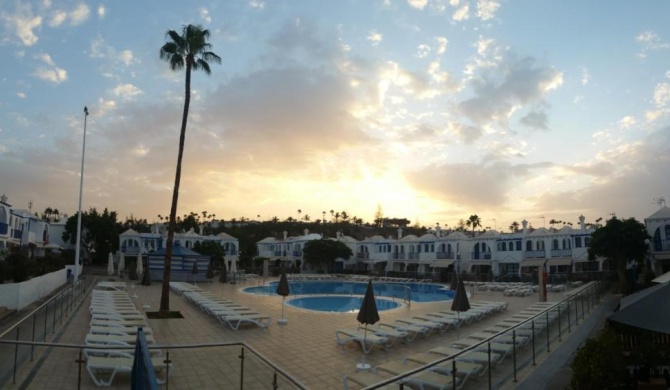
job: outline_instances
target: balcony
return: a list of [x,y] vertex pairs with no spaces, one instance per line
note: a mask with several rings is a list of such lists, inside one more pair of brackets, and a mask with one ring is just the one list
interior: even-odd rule
[[369,253],[365,252],[360,252],[356,254],[356,257],[359,259],[368,259],[369,257]]
[[654,240],[653,243],[653,252],[666,252],[670,251],[670,240]]
[[552,258],[557,257],[572,257],[572,250],[570,249],[552,249],[551,252],[551,256]]
[[472,252],[471,255],[473,260],[491,260],[492,256],[490,252]]
[[451,252],[436,252],[436,258],[439,259],[455,259],[455,253],[450,251]]
[[537,250],[533,251],[525,251],[524,254],[524,258],[545,258],[546,256],[546,254],[544,250]]
[[419,260],[420,254],[421,253],[408,253],[408,259],[411,260]]
[[285,252],[283,252],[281,250],[277,250],[273,252],[273,255],[276,256],[282,256],[282,253],[284,253],[285,256]]
[[230,250],[224,250],[224,255],[226,256],[233,255],[237,255],[238,253],[238,251],[236,250],[232,250],[228,249]]
[[294,257],[302,257],[302,251],[300,250],[294,250],[291,252],[291,256]]
[[0,223],[0,235],[7,235],[9,230],[9,228],[8,224],[4,223]]
[[396,260],[404,260],[405,258],[405,253],[393,253],[393,259]]
[[15,239],[19,239],[20,240],[22,238],[23,232],[22,230],[16,230],[16,229],[12,231],[12,235],[11,237]]

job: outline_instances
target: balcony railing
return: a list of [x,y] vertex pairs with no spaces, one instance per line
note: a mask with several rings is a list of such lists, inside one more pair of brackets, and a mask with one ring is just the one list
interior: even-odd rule
[[356,255],[358,259],[368,259],[369,257],[369,253],[365,252],[360,252],[356,254]]
[[282,252],[285,256],[285,252],[280,251],[282,250],[277,250],[275,251],[274,252],[274,256],[282,256]]
[[551,257],[572,257],[572,250],[570,249],[552,249],[551,252]]
[[546,256],[546,254],[544,250],[537,250],[533,251],[525,251],[524,254],[524,258],[545,258]]
[[665,252],[670,251],[670,240],[654,240],[653,243],[653,251],[656,252]]
[[21,239],[22,237],[23,232],[22,230],[18,230],[14,229],[12,232],[12,238],[17,239]]
[[295,257],[302,257],[302,251],[300,250],[293,250],[292,252],[292,256]]
[[7,223],[0,223],[0,235],[7,235],[9,230],[9,227]]
[[490,260],[492,257],[490,252],[472,252],[472,259],[475,260]]
[[405,257],[405,253],[393,253],[393,259],[398,260],[403,260],[407,257]]
[[418,260],[420,256],[420,253],[408,253],[408,259],[411,260]]
[[450,251],[451,252],[436,252],[436,258],[439,259],[455,259],[455,253]]

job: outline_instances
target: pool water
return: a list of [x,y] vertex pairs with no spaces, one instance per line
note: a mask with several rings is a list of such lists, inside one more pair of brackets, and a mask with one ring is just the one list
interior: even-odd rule
[[[312,297],[301,297],[288,300],[287,304],[298,308],[326,312],[338,312],[357,313],[361,306],[363,297],[328,296],[314,296]],[[390,310],[401,306],[400,303],[384,299],[375,299],[378,311]]]
[[[408,298],[408,292],[411,291],[411,301],[416,302],[431,302],[448,301],[453,299],[454,292],[442,285],[430,283],[400,283],[378,282],[373,284],[375,297],[384,297],[404,300]],[[289,284],[291,295],[318,295],[329,294],[354,296],[356,295],[363,296],[367,287],[367,282],[339,281],[290,281]],[[264,295],[276,295],[277,282],[272,282],[264,286],[250,287],[243,289],[244,292],[253,294]]]

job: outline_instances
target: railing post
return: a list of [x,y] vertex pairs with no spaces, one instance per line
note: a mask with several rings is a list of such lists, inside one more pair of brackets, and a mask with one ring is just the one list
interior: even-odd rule
[[[36,315],[33,315],[33,323],[31,341],[35,343],[36,322]],[[31,356],[30,361],[32,362],[34,358],[34,345],[31,345]]]
[[579,324],[579,318],[578,305],[579,307],[577,300],[576,302],[577,296],[576,294],[575,297],[575,303],[574,301],[575,309],[575,313],[576,325],[578,328]]
[[514,328],[512,333],[513,339],[512,338],[513,344],[512,342],[513,348],[513,372],[514,378],[513,380],[516,384],[517,380],[517,366],[516,345],[516,332]]
[[567,308],[568,324],[568,332],[571,333],[571,321],[570,312],[570,308],[569,304],[570,300],[568,297],[567,302]]
[[590,301],[589,290],[587,290],[586,293],[586,298],[587,312],[590,313]]
[[581,304],[582,308],[582,319],[584,319],[585,312],[584,309],[584,302],[585,300],[583,295],[582,298],[582,306]]
[[243,390],[244,376],[244,348],[241,348],[241,353],[238,357],[240,358],[240,390]]
[[273,390],[277,390],[278,388],[277,378],[277,374],[276,369],[273,374]]
[[166,390],[170,389],[169,388],[169,369],[171,361],[170,362],[169,355],[169,347],[166,351],[166,357],[164,361],[164,362],[166,366],[166,380],[165,382]]
[[19,344],[18,344],[20,332],[20,326],[16,328],[16,339],[17,343],[15,345],[14,359],[13,376],[13,384],[16,384],[17,361],[18,357],[18,350]]
[[559,342],[562,341],[561,322],[561,317],[560,302],[558,305],[557,311],[558,309],[558,319],[557,317],[558,323],[558,338]]
[[53,316],[53,321],[52,334],[55,333],[56,319],[56,308],[54,305]]
[[78,353],[78,358],[76,361],[78,365],[78,376],[77,389],[81,389],[82,366],[82,364],[84,361],[82,358],[82,350],[80,347]]
[[457,389],[456,376],[457,369],[456,366],[456,362],[455,358],[453,359],[452,360],[452,389],[455,390]]
[[532,358],[533,360],[532,365],[534,366],[536,365],[536,361],[535,338],[535,333],[534,318],[531,322],[532,340]]
[[48,313],[48,302],[46,306],[45,304],[44,319],[43,338],[42,342],[46,342],[47,325]]
[[548,354],[551,350],[550,349],[550,338],[549,319],[549,312],[548,310],[544,313],[546,313],[546,322],[547,348],[547,352]]
[[488,373],[488,386],[489,390],[493,389],[492,388],[492,384],[491,363],[491,349],[490,340],[488,343],[488,368],[489,366]]

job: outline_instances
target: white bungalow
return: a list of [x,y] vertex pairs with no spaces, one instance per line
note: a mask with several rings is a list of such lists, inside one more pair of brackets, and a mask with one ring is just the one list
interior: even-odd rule
[[658,275],[668,272],[670,272],[670,208],[666,206],[662,202],[662,207],[652,215],[645,219],[645,223],[648,233],[651,237],[650,246],[650,254],[652,265]]
[[279,261],[285,266],[300,266],[300,270],[304,270],[305,266],[303,259],[303,252],[305,244],[310,241],[323,239],[321,235],[316,233],[309,233],[309,229],[305,229],[302,236],[289,237],[288,232],[284,231],[282,239],[277,239],[273,237],[269,237],[257,242],[257,256],[269,258],[275,261]]

